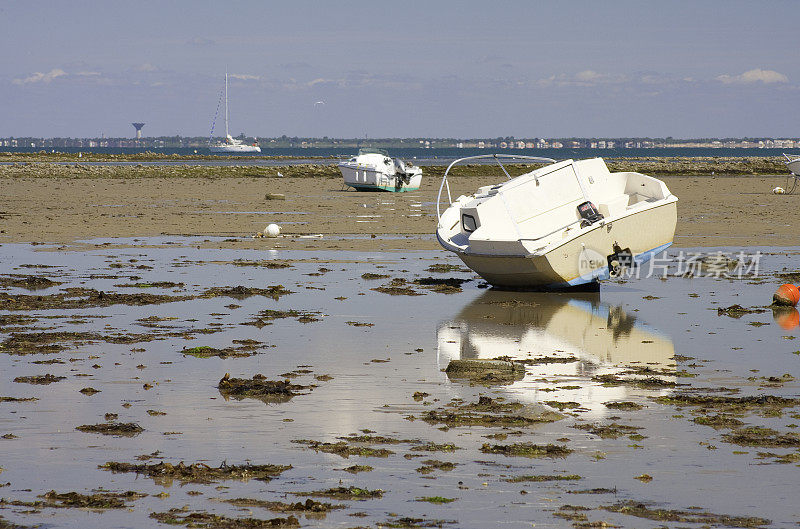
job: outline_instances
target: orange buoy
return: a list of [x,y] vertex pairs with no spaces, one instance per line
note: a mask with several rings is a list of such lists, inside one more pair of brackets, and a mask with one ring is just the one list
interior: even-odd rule
[[795,307],[800,300],[800,291],[797,286],[790,284],[782,284],[776,291],[773,296],[773,305],[788,306]]
[[790,307],[777,307],[773,309],[773,317],[776,323],[783,329],[788,331],[797,328],[800,324],[800,313],[796,308]]

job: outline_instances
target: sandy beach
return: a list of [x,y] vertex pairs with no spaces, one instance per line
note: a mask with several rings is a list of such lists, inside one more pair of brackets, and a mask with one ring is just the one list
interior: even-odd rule
[[[271,176],[278,171],[272,167],[262,176],[185,178],[178,176],[131,177],[132,168],[108,168],[104,177],[84,176],[77,170],[55,177],[0,176],[0,216],[2,223],[0,242],[51,242],[67,244],[86,239],[117,237],[145,237],[165,234],[223,238],[202,243],[207,247],[375,250],[431,250],[439,248],[433,236],[436,223],[436,198],[441,178],[425,177],[420,191],[408,193],[361,193],[346,189],[340,178],[327,169],[314,176]],[[797,245],[799,195],[773,195],[770,190],[787,182],[784,176],[676,176],[662,178],[679,199],[676,247],[714,246]],[[494,180],[485,176],[462,176],[451,179],[453,198]],[[251,237],[270,223],[280,224],[285,238],[257,239]],[[267,194],[283,194],[285,199],[266,199]],[[321,234],[322,238],[299,238],[299,236]]]

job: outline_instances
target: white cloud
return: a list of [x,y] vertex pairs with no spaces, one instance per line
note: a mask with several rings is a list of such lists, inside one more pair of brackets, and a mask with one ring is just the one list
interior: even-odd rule
[[260,80],[260,76],[245,74],[229,74],[229,77],[240,80]]
[[36,72],[25,78],[12,80],[13,84],[21,85],[31,83],[49,83],[58,77],[67,75],[66,71],[56,68],[47,73]]
[[586,70],[573,74],[565,74],[553,75],[547,78],[536,81],[535,84],[542,86],[594,86],[602,84],[616,84],[628,81],[628,77],[624,75],[605,74],[597,72],[593,70]]
[[586,70],[581,72],[580,72],[575,75],[575,79],[578,81],[589,82],[594,82],[603,79],[603,75],[600,74],[592,70]]
[[716,77],[717,80],[725,84],[751,84],[760,82],[764,84],[783,83],[787,83],[788,79],[785,75],[773,70],[768,70],[754,69],[745,72],[739,75],[732,76],[726,74]]
[[135,68],[137,71],[148,72],[152,72],[157,70],[157,67],[156,67],[150,63],[144,63]]

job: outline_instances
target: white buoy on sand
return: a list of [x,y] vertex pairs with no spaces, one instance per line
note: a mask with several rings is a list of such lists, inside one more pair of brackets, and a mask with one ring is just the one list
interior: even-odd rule
[[773,194],[785,194],[785,190],[781,187],[775,187],[772,191]]
[[279,236],[280,232],[280,227],[276,224],[272,223],[265,228],[263,232],[266,237],[274,238]]

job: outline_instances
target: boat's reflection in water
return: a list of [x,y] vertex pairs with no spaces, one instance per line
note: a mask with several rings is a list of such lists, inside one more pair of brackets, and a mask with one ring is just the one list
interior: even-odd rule
[[[517,399],[529,401],[553,400],[579,402],[582,408],[594,414],[606,414],[605,402],[622,400],[636,396],[653,395],[653,390],[644,391],[631,384],[609,386],[592,379],[595,375],[616,374],[630,378],[641,378],[649,375],[630,375],[630,368],[647,368],[658,372],[658,379],[674,383],[674,347],[671,340],[621,308],[601,301],[599,293],[583,294],[531,293],[488,291],[463,309],[453,320],[440,325],[438,331],[438,359],[440,368],[444,369],[452,359],[490,359],[506,356],[528,362],[526,378],[505,388]],[[554,357],[578,360],[565,362],[553,361]],[[550,362],[542,362],[542,357],[550,357]]]

